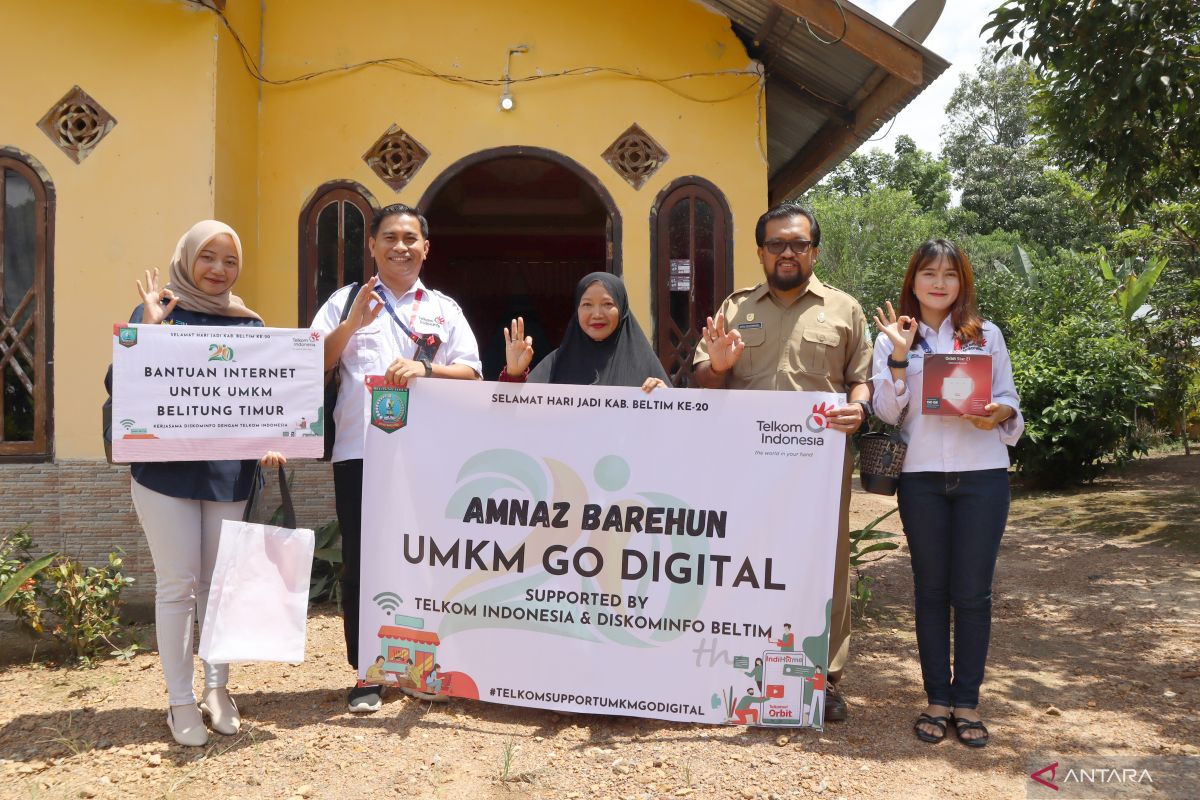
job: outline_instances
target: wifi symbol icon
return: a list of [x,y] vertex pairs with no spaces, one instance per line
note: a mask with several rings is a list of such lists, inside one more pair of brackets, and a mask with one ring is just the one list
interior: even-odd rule
[[397,594],[393,592],[387,592],[385,591],[378,594],[373,597],[374,602],[383,610],[389,614],[393,613],[402,602],[402,598]]
[[124,419],[119,422],[126,431],[132,430],[131,429],[134,424],[134,420],[130,419]]

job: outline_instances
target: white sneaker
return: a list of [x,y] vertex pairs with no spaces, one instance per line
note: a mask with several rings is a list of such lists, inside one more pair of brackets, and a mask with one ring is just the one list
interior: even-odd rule
[[381,707],[382,686],[359,681],[348,693],[348,710],[355,713],[377,712]]
[[206,688],[203,693],[200,709],[209,715],[213,730],[224,735],[233,735],[239,733],[241,720],[239,711],[235,703],[224,686],[214,688]]
[[199,747],[208,743],[208,732],[204,724],[202,715],[195,703],[169,706],[167,721],[174,738],[180,745]]

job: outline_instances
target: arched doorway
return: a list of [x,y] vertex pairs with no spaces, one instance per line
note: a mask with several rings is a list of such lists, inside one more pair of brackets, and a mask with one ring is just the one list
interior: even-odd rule
[[316,190],[301,211],[299,230],[299,324],[304,327],[312,321],[316,312],[335,290],[350,283],[360,283],[375,272],[367,244],[369,226],[378,206],[376,200],[362,185],[345,179],[326,182]]
[[419,203],[430,222],[431,253],[421,276],[425,283],[446,293],[460,304],[478,340],[486,379],[495,379],[504,364],[503,326],[514,316],[523,316],[538,359],[558,345],[573,313],[573,295],[576,283],[593,270],[620,273],[620,217],[610,195],[595,177],[573,161],[553,151],[527,147],[505,147],[473,154],[451,166],[433,182]]

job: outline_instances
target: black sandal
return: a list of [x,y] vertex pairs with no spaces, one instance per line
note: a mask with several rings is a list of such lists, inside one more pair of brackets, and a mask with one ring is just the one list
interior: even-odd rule
[[[990,737],[989,733],[982,721],[971,721],[956,717],[952,713],[951,720],[955,726],[959,739],[964,745],[975,748],[981,748],[987,745]],[[964,738],[963,733],[970,730],[981,730],[983,735],[970,738]]]
[[[925,742],[935,744],[940,742],[945,738],[946,732],[946,725],[949,720],[947,716],[932,716],[923,711],[919,716],[913,727],[915,733],[918,738]],[[933,734],[921,729],[921,725],[932,725],[940,731],[940,735]]]

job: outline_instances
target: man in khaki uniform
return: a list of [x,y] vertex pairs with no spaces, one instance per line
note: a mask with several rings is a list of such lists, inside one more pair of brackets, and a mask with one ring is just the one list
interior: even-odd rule
[[753,288],[738,290],[724,301],[715,321],[710,317],[694,356],[695,381],[704,388],[719,388],[833,392],[846,393],[849,401],[829,414],[828,428],[847,434],[847,438],[834,577],[825,719],[835,721],[846,719],[846,703],[836,687],[847,661],[850,624],[848,509],[853,458],[849,437],[869,415],[871,349],[861,304],[845,293],[822,283],[812,274],[820,242],[820,228],[810,211],[795,203],[785,203],[767,211],[756,224],[756,242],[766,281]]

